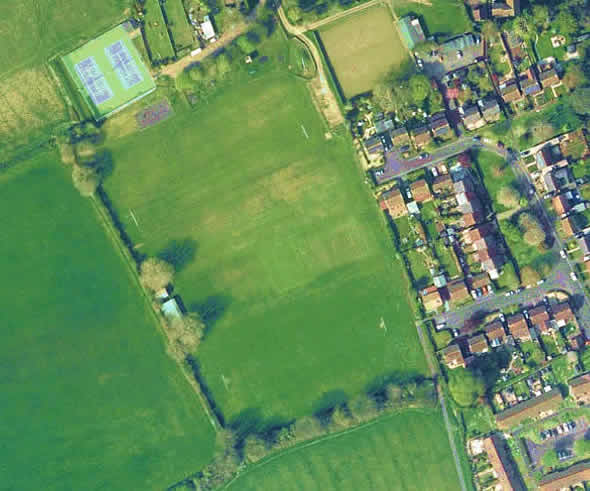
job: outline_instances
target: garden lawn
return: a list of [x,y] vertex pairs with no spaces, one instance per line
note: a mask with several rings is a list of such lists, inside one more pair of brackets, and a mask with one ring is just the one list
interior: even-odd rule
[[445,431],[442,416],[438,409],[417,409],[402,411],[348,433],[336,435],[311,446],[302,446],[278,455],[253,467],[252,471],[245,473],[225,489],[243,491],[264,489],[299,490],[314,490],[335,489],[342,490],[412,490],[419,489],[456,490],[460,487]]
[[177,50],[192,46],[194,42],[193,30],[189,24],[187,15],[184,8],[182,0],[167,0],[164,5],[164,7],[174,43]]
[[150,54],[151,61],[157,63],[174,57],[175,53],[163,15],[162,9],[159,0],[146,0],[144,9],[144,30],[146,39]]
[[372,90],[380,80],[395,67],[400,67],[408,58],[408,54],[400,39],[389,10],[383,6],[376,6],[334,22],[320,29],[320,36],[330,62],[335,70],[337,78],[347,98]]
[[0,220],[4,236],[0,244],[0,264],[4,281],[0,303],[2,340],[0,347],[2,403],[0,407],[0,472],[4,489],[163,489],[205,465],[213,454],[214,432],[195,394],[174,362],[166,355],[164,341],[154,317],[130,270],[100,222],[91,202],[80,197],[72,185],[68,170],[59,164],[55,155],[45,153],[0,175],[0,204],[5,211]]
[[493,152],[482,150],[473,151],[478,166],[483,178],[484,184],[493,202],[494,210],[498,213],[509,211],[514,209],[509,208],[499,201],[498,196],[501,189],[506,188],[517,189],[517,182],[513,171],[504,159]]
[[424,373],[425,365],[407,299],[407,285],[384,219],[363,182],[347,134],[337,135],[326,141],[324,127],[303,81],[277,71],[264,77],[224,88],[193,112],[177,104],[174,117],[136,134],[110,141],[115,170],[105,183],[106,190],[138,252],[153,255],[164,253],[180,269],[174,284],[187,310],[200,312],[209,327],[198,354],[202,375],[214,399],[230,422],[248,408],[250,418],[295,417],[358,392],[393,372]]
[[431,253],[427,248],[423,248],[423,250],[413,249],[407,250],[405,253],[410,265],[416,284],[420,289],[428,286],[432,282],[428,264],[431,260]]
[[393,6],[395,11],[399,18],[409,14],[413,14],[419,17],[423,28],[427,35],[458,35],[472,30],[473,28],[468,16],[465,5],[461,2],[457,2],[454,0],[432,0],[431,5],[421,3],[409,0],[393,0]]

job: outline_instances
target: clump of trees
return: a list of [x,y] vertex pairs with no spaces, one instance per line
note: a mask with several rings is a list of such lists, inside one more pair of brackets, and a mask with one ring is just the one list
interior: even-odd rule
[[89,197],[93,196],[101,182],[101,178],[96,169],[86,165],[81,165],[75,162],[72,166],[72,176],[73,184],[83,197]]
[[303,417],[283,426],[271,428],[261,432],[242,435],[232,429],[226,428],[220,432],[217,454],[211,463],[198,474],[178,484],[175,488],[194,489],[205,491],[216,489],[229,480],[246,465],[260,461],[271,453],[291,447],[299,443],[340,431],[370,421],[382,413],[408,407],[434,407],[437,402],[436,387],[431,379],[417,379],[401,383],[390,383],[373,392],[362,394],[346,402],[324,410],[314,415]]
[[205,327],[201,320],[195,315],[185,315],[185,316],[168,321],[165,326],[169,338],[168,351],[171,356],[178,361],[184,361],[188,355],[193,354],[198,348],[204,335]]
[[499,203],[509,209],[516,208],[519,204],[520,195],[517,190],[512,187],[508,186],[503,186],[498,192],[497,198]]
[[174,275],[174,267],[162,259],[152,257],[147,259],[140,264],[140,280],[143,286],[149,290],[155,292],[167,286],[172,282]]
[[518,221],[521,230],[523,234],[523,237],[526,243],[532,246],[540,246],[545,241],[546,235],[538,219],[533,214],[526,212],[528,213],[523,213],[519,216]]

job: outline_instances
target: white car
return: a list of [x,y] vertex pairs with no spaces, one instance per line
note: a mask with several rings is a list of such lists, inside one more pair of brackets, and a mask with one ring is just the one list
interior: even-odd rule
[[577,281],[577,277],[575,273],[575,272],[572,271],[570,274],[570,276],[573,281]]
[[563,250],[560,250],[560,255],[564,260],[567,256],[565,249],[561,249]]

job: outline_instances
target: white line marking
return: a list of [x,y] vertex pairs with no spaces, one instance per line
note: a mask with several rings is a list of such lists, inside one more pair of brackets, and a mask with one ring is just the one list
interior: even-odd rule
[[130,208],[129,212],[131,217],[135,223],[138,229],[140,229],[139,223],[138,222],[132,210]]
[[307,140],[308,138],[309,140],[309,136],[304,126],[303,125],[302,123],[301,125],[300,125],[303,132]]

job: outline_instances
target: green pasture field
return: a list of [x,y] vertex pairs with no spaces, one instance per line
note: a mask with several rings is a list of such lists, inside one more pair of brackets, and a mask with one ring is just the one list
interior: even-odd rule
[[2,361],[0,420],[0,471],[3,489],[163,489],[206,464],[213,454],[214,432],[195,394],[174,362],[166,355],[164,339],[131,271],[105,231],[91,202],[80,197],[71,182],[68,169],[64,168],[53,153],[43,153],[0,174],[0,206],[11,213],[3,213],[0,219],[3,235],[0,245],[0,265],[4,279],[0,305],[2,311],[0,356]]
[[147,43],[150,53],[152,62],[157,62],[163,60],[174,58],[175,54],[174,50],[163,15],[159,0],[146,0],[144,7],[144,30]]
[[460,488],[440,409],[414,409],[399,412],[347,433],[331,436],[319,442],[300,446],[272,457],[242,475],[224,489],[245,491],[265,489],[298,490],[322,490],[326,489],[351,490],[414,490],[418,489],[455,490]]
[[[97,119],[102,119],[125,105],[146,95],[155,89],[155,84],[135,45],[126,31],[122,26],[118,26],[96,38],[61,59],[76,88]],[[112,92],[112,97],[98,104],[90,98],[90,93],[83,80],[77,72],[76,65],[88,59],[93,60]],[[142,80],[127,89],[106,53],[106,49],[116,42],[121,42],[133,60],[137,73]]]
[[131,6],[133,2],[129,0],[102,0],[98,2],[83,2],[79,0],[53,0],[49,1],[27,0],[3,0],[0,4],[0,73],[0,80],[7,74],[23,68],[43,64],[52,56],[65,53],[83,42],[91,39],[101,32],[123,20],[126,14],[125,10]]
[[372,90],[381,79],[394,68],[402,65],[408,58],[408,54],[401,40],[395,27],[389,10],[383,6],[376,6],[334,22],[320,29],[320,37],[344,93],[347,98]]
[[517,211],[518,206],[514,209],[510,209],[498,200],[498,196],[502,188],[508,188],[518,190],[517,180],[512,169],[502,157],[490,151],[484,150],[476,150],[472,151],[483,178],[484,184],[492,200],[494,209],[498,213]]
[[[174,117],[146,130],[110,141],[114,170],[104,187],[138,252],[168,258],[179,269],[175,285],[187,309],[201,313],[209,327],[198,353],[202,374],[214,398],[230,422],[247,409],[254,418],[296,417],[360,391],[394,372],[425,373],[425,362],[413,323],[401,264],[396,261],[383,217],[363,182],[347,134],[336,134],[326,141],[325,129],[302,80],[280,71],[224,88],[193,112],[177,103]],[[388,330],[380,328],[382,319]]]
[[416,15],[420,20],[426,35],[433,35],[450,36],[472,31],[473,27],[468,15],[464,4],[455,0],[431,0],[430,5],[409,0],[393,0],[393,7],[396,14],[400,17],[410,14]]
[[169,26],[171,31],[174,44],[177,50],[192,46],[194,42],[193,30],[188,20],[186,12],[185,12],[182,0],[167,0],[164,7]]

